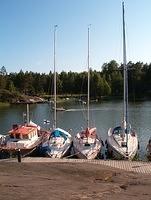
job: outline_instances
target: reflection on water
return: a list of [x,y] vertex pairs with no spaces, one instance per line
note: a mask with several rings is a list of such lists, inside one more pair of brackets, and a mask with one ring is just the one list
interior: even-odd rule
[[[122,101],[118,101],[114,102],[108,102],[92,104],[90,106],[90,126],[97,126],[98,133],[105,142],[107,133],[108,128],[113,127],[120,124],[122,119],[123,105]],[[140,144],[140,158],[144,160],[145,150],[148,140],[151,135],[151,102],[147,101],[146,102],[132,103],[129,104],[129,117],[132,127],[137,131]],[[67,111],[57,112],[57,126],[67,130],[72,129],[72,135],[76,134],[81,129],[86,126],[86,118],[87,114],[86,105],[80,105],[76,103],[71,102],[63,105]],[[18,123],[23,123],[23,115],[26,111],[26,105],[12,105],[9,107],[0,107],[0,134],[7,133],[7,131],[11,129],[12,125]],[[50,107],[50,104],[34,104],[30,106],[30,116],[33,121],[41,126],[45,128],[52,128],[53,124],[53,112]],[[44,124],[44,120],[50,120],[50,125]]]

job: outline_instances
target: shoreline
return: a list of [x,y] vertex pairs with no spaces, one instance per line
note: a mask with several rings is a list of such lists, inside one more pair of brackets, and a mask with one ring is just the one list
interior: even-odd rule
[[[52,95],[44,95],[48,97],[38,96],[27,96],[23,98],[25,99],[19,100],[13,100],[12,102],[4,101],[0,101],[0,106],[11,105],[17,104],[15,105],[26,104],[40,104],[49,103],[49,101],[52,97]],[[104,96],[100,98],[99,97],[93,98],[89,101],[92,103],[98,103],[114,101],[121,101],[123,100],[122,96]],[[76,101],[81,98],[85,98],[86,97],[85,95],[81,96],[80,94],[76,95],[58,95],[60,99],[59,101],[58,99],[58,103],[62,103],[66,102],[70,100],[72,101]],[[129,102],[138,102],[151,101],[151,98],[149,97],[142,97],[138,98],[134,98],[136,99],[131,98],[130,97]]]

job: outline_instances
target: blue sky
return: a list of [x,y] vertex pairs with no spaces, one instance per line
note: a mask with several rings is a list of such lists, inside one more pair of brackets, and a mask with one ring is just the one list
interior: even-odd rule
[[[121,8],[122,0],[0,0],[0,67],[5,66],[8,72],[19,72],[20,70],[27,71],[42,72],[47,73],[51,70],[53,70],[53,28],[56,23],[58,26],[56,37],[56,65],[57,71],[82,71],[86,69],[87,61],[87,30],[88,24],[91,24],[90,35],[90,64],[93,69],[100,70],[103,63],[115,59],[118,63],[122,62],[122,10]],[[150,63],[151,59],[151,4],[151,0],[125,0],[126,33],[127,41],[127,60],[135,62],[140,61]]]

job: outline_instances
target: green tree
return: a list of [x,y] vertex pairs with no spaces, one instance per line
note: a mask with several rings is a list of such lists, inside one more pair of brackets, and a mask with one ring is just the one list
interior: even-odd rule
[[0,75],[4,76],[7,75],[7,72],[5,67],[3,65],[0,70]]

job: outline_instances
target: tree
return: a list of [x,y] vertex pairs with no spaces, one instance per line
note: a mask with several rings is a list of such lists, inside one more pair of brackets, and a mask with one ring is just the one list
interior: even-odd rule
[[120,96],[122,95],[123,87],[123,80],[121,68],[119,66],[116,61],[112,60],[111,62],[107,63],[105,63],[102,67],[102,73],[104,78],[107,82],[110,88],[109,90],[110,90],[112,95],[115,96]]
[[9,80],[8,85],[8,87],[7,87],[10,92],[15,92],[16,90],[16,89],[12,80]]
[[133,96],[134,99],[136,95],[137,96],[142,96],[143,92],[144,94],[145,87],[144,89],[144,84],[142,78],[143,80],[143,63],[139,62],[135,63],[135,64],[131,62],[129,62],[128,65],[128,77],[129,85],[128,83],[129,87],[129,96]]
[[7,75],[7,72],[5,67],[3,65],[0,70],[0,75],[4,76]]

